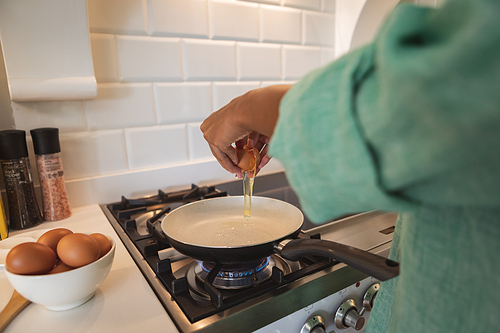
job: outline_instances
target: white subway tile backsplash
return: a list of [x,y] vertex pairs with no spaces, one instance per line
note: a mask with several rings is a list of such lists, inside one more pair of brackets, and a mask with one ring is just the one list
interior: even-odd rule
[[265,87],[275,85],[292,85],[296,83],[296,81],[262,81],[260,87]]
[[336,0],[322,0],[322,4],[321,7],[323,12],[334,13],[335,13],[336,9]]
[[256,3],[269,4],[276,5],[280,5],[280,1],[282,0],[237,0],[239,1],[243,1]]
[[335,18],[334,14],[322,13],[315,12],[311,11],[303,11],[303,43],[307,45],[316,45],[333,47],[335,40]]
[[105,177],[98,177],[93,179],[93,183],[97,202],[102,203],[106,203],[115,202],[120,200],[121,195],[134,198],[148,195],[157,194],[159,189],[166,191],[185,190],[183,189],[191,188],[191,184],[196,184],[201,186],[208,185],[213,185],[217,183],[230,181],[235,179],[233,175],[222,168],[218,162],[213,160],[194,163],[188,163],[160,168],[140,170],[128,173],[112,175]]
[[217,80],[236,80],[236,61],[235,42],[223,41],[214,41],[191,39],[182,39],[184,75],[186,80],[191,81],[200,80],[198,81]]
[[237,47],[238,80],[275,80],[281,78],[281,46],[276,44],[270,44],[248,43],[239,42],[236,47]]
[[188,151],[186,124],[171,125],[125,129],[126,138],[129,161],[129,165],[131,169],[141,169],[149,167],[155,167],[163,165],[187,162],[189,158]]
[[117,59],[114,35],[106,34],[90,34],[91,49],[92,53],[92,58],[96,80],[98,82],[119,82]]
[[66,183],[65,181],[69,201],[72,208],[90,205],[97,202],[94,193],[93,182],[91,178],[77,179],[78,180],[68,181],[65,176]]
[[83,131],[87,130],[87,121],[85,117],[84,101],[51,101],[49,102],[41,102],[11,103],[12,110],[16,128],[24,130],[29,134],[29,130],[42,127],[54,127],[59,128],[60,133],[66,132]]
[[321,48],[317,47],[293,46],[287,45],[283,47],[283,75],[285,80],[299,79],[310,71],[320,66],[321,64]]
[[327,64],[334,60],[335,58],[335,49],[333,48],[322,48],[321,51],[321,64],[322,66]]
[[260,87],[260,82],[213,82],[214,111],[218,110],[227,104],[233,99],[251,90],[256,89]]
[[60,134],[60,140],[64,169],[65,167],[65,179],[70,180],[84,178],[121,172],[128,170],[127,154],[125,145],[124,130],[118,129],[119,130],[96,131],[69,133]]
[[189,82],[185,83],[154,83],[155,102],[157,113],[157,118],[158,124],[164,124],[186,122],[201,121],[208,117],[212,111],[211,83],[207,82]]
[[208,38],[208,23],[207,0],[148,0],[149,29],[151,36],[175,36],[199,38]]
[[[72,208],[97,203],[116,202],[121,196],[136,197],[153,194],[160,188],[167,191],[188,188],[193,183],[203,186],[235,179],[214,158],[199,128],[200,124],[210,113],[250,90],[277,84],[293,84],[306,73],[333,60],[340,40],[333,39],[333,27],[341,16],[336,9],[336,0],[87,0],[91,47],[95,75],[98,83],[97,98],[81,101],[11,103],[17,128],[27,130],[39,127],[59,127],[68,192]],[[260,174],[283,171],[283,166],[273,158]],[[445,0],[414,0],[421,4],[441,3]],[[28,135],[30,154],[33,158],[32,144]]]
[[290,7],[294,7],[298,8],[314,10],[320,10],[321,8],[321,0],[282,0],[282,5]]
[[116,44],[120,77],[121,81],[129,82],[138,81],[182,81],[181,43],[179,38],[155,37],[126,36],[116,36]]
[[102,129],[121,128],[137,126],[149,126],[156,125],[156,121],[152,83],[119,84],[121,83],[104,83],[98,85],[98,93],[95,99],[85,101],[85,108],[87,117],[88,127],[91,130]]
[[[215,159],[207,160],[165,167],[166,168],[155,168],[147,170],[140,170],[128,173],[116,174],[105,177],[97,177],[92,179],[96,201],[100,203],[109,203],[119,201],[122,195],[128,198],[136,198],[156,194],[158,193],[158,189],[165,191],[176,191],[191,188],[191,184],[196,184],[200,186],[211,185],[235,180],[234,175],[224,170]],[[263,175],[284,171],[282,164],[274,157],[258,175]],[[257,183],[259,178],[255,178]]]
[[112,33],[119,34],[142,35],[148,35],[146,17],[147,7],[146,0],[87,0],[89,30],[93,33]]
[[260,8],[260,40],[263,42],[297,44],[301,44],[301,11],[296,9],[275,6],[261,5]]
[[191,161],[202,160],[211,159],[209,158],[215,159],[212,154],[208,144],[204,138],[202,133],[200,129],[201,122],[195,123],[187,123],[188,129],[189,157]]
[[209,25],[210,37],[214,39],[226,39],[237,40],[258,41],[259,35],[259,12],[257,4],[247,3],[242,2],[209,0]]

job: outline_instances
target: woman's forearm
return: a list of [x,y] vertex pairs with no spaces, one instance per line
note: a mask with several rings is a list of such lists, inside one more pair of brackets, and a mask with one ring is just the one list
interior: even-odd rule
[[271,138],[279,115],[279,107],[281,99],[286,93],[290,89],[291,85],[277,85],[249,91],[240,98],[239,105],[236,109],[236,116],[235,120],[240,123],[241,127],[247,130],[261,134]]

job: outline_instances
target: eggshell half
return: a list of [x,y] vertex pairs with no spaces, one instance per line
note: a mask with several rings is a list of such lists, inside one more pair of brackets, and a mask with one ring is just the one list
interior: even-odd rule
[[248,148],[244,147],[246,148],[236,148],[237,158],[238,156],[238,161],[239,161],[237,165],[243,171],[254,171],[260,162],[260,155],[259,151],[255,148]]

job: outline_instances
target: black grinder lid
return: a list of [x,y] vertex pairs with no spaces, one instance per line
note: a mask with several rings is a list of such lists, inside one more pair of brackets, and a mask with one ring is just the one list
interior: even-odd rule
[[57,153],[61,151],[58,133],[58,128],[39,128],[37,129],[30,130],[31,136],[33,141],[34,151],[36,155],[40,155]]
[[0,133],[0,159],[5,160],[10,160],[28,157],[28,153],[26,139],[26,132],[23,130],[2,130]]

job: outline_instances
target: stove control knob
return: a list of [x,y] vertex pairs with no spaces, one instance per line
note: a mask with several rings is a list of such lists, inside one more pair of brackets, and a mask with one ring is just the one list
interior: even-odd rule
[[376,284],[371,285],[365,293],[363,297],[363,308],[367,310],[365,311],[370,311],[372,310],[375,299],[380,288],[380,284],[378,283],[374,283]]
[[337,310],[335,315],[334,320],[336,327],[340,329],[353,328],[358,331],[362,329],[365,323],[365,318],[360,315],[356,306],[354,300],[350,299],[341,304],[341,305]]
[[322,317],[320,316],[315,316],[311,318],[304,324],[304,325],[301,330],[300,333],[326,333],[326,328]]

